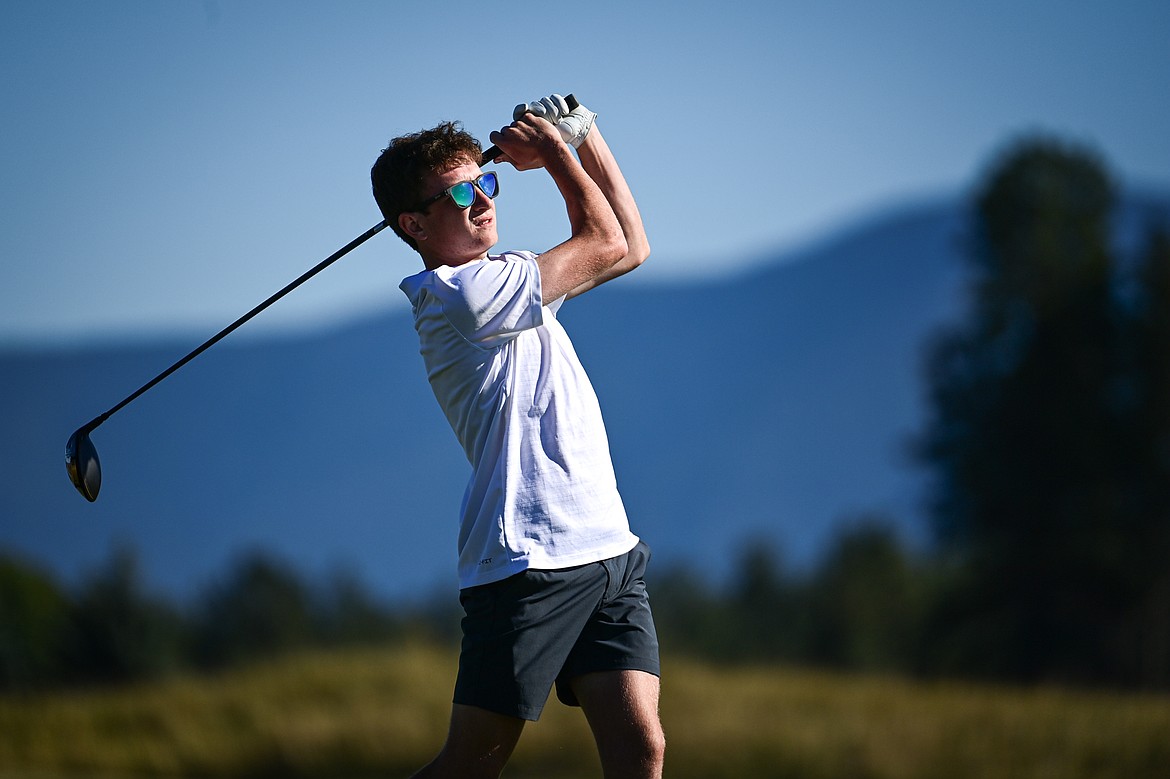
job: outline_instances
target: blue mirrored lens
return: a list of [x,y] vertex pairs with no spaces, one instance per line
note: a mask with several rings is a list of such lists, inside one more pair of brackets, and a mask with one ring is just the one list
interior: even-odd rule
[[450,188],[449,193],[452,199],[459,208],[464,209],[470,207],[474,201],[475,197],[475,193],[474,188],[471,182],[462,182]]
[[497,193],[498,182],[496,172],[489,172],[482,175],[478,181],[482,190],[489,198],[494,198]]

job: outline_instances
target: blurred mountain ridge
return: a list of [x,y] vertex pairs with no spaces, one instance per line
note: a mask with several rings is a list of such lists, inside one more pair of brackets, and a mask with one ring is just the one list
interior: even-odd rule
[[[313,575],[346,568],[384,596],[410,597],[454,586],[456,518],[469,468],[428,387],[408,313],[399,307],[340,326],[279,337],[224,341],[128,407],[92,434],[103,463],[104,484],[99,502],[90,505],[74,491],[64,472],[63,449],[70,432],[132,391],[196,345],[173,337],[147,343],[0,350],[0,549],[41,562],[70,582],[100,564],[118,544],[136,548],[146,580],[170,594],[187,595],[223,571],[226,561],[259,546]],[[964,305],[966,202],[946,195],[884,211],[747,271],[686,282],[624,284],[619,280],[566,304],[560,314],[597,389],[605,416],[619,482],[633,526],[663,561],[682,561],[714,577],[725,575],[747,543],[770,543],[796,566],[813,561],[841,525],[871,514],[884,517],[913,542],[926,539],[922,502],[925,473],[911,461],[907,444],[923,423],[923,350],[938,327],[959,321]],[[1127,194],[1117,214],[1118,246],[1136,247],[1147,225],[1170,214],[1166,193]]]

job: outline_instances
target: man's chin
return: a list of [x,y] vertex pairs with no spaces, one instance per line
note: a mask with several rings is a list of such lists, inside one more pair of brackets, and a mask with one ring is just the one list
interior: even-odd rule
[[482,230],[479,235],[480,243],[485,252],[494,247],[498,242],[498,234],[493,221]]

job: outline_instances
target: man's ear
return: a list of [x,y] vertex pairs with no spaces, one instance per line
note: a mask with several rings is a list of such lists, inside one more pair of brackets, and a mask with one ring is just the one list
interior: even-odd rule
[[398,224],[401,230],[417,242],[426,240],[427,235],[425,229],[418,219],[415,212],[405,212],[398,215]]

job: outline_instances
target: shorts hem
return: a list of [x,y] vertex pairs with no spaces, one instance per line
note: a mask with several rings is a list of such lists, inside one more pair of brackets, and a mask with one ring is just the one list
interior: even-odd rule
[[458,698],[453,698],[452,702],[459,705],[468,706],[506,716],[533,722],[538,721],[543,711],[544,706],[536,707],[524,705],[512,706],[502,705],[494,702],[489,704],[468,700],[462,700]]
[[613,666],[583,671],[575,671],[570,675],[556,678],[554,685],[555,693],[558,701],[564,705],[579,708],[580,704],[569,685],[571,681],[582,676],[597,673],[607,673],[625,671],[636,671],[646,673],[661,679],[660,664],[657,659],[637,658],[628,658],[623,662],[614,664]]

